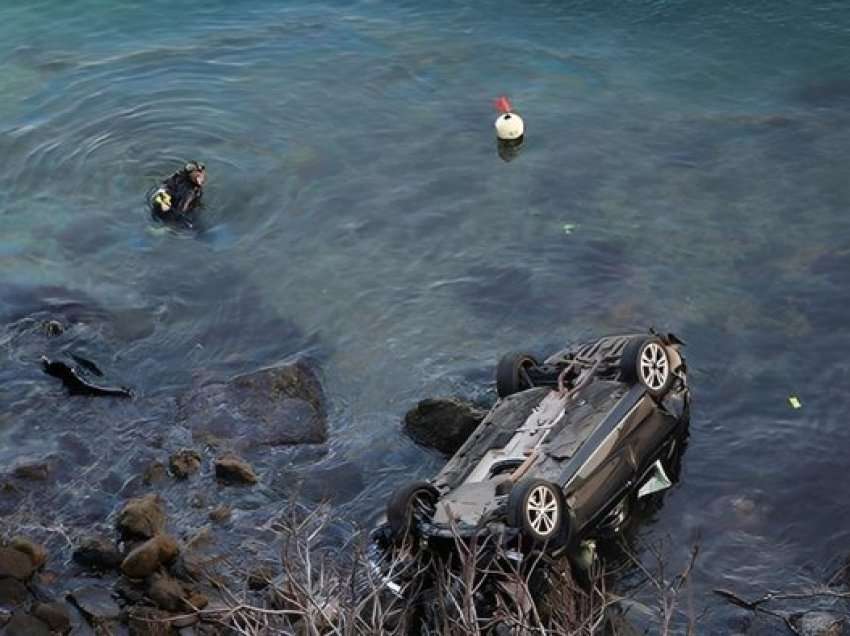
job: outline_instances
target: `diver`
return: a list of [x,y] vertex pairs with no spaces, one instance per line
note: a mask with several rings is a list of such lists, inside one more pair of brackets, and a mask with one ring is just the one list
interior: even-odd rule
[[182,217],[199,205],[201,199],[206,178],[206,170],[204,164],[195,161],[191,161],[164,181],[153,193],[150,198],[150,203],[155,215],[163,219]]

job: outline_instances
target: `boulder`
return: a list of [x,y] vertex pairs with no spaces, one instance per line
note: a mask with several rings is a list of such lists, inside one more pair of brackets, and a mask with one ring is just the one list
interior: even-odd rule
[[177,557],[179,549],[175,540],[167,535],[159,535],[132,549],[121,564],[121,570],[124,575],[130,578],[141,579],[151,575],[163,565],[170,563]]
[[20,536],[12,537],[8,546],[23,553],[29,557],[36,569],[40,568],[47,560],[47,552],[44,547]]
[[160,574],[156,574],[151,577],[150,584],[148,590],[148,595],[153,602],[161,609],[169,611],[177,611],[183,609],[185,605],[184,601],[185,595],[182,587],[178,581],[170,576]]
[[15,613],[5,627],[3,633],[4,636],[51,636],[50,628],[44,622],[29,614],[25,613]]
[[176,479],[185,479],[198,471],[201,465],[201,456],[197,451],[189,449],[183,449],[172,454],[169,460],[169,468]]
[[46,603],[37,603],[33,605],[32,614],[46,624],[47,624],[51,631],[64,634],[71,630],[71,619],[66,605],[59,602],[48,602]]
[[420,402],[404,416],[404,431],[417,443],[437,450],[447,455],[455,453],[488,413],[470,403],[456,398],[441,398],[439,399],[427,399]]
[[24,581],[30,578],[35,570],[35,566],[29,556],[24,553],[12,548],[0,548],[0,578],[8,577],[16,579],[20,581]]
[[252,467],[243,459],[235,455],[229,454],[215,460],[214,464],[216,477],[220,481],[227,484],[243,484],[252,485],[257,483],[258,479]]
[[236,440],[247,446],[311,444],[324,443],[328,437],[324,393],[317,375],[305,360],[239,376],[228,381],[208,383],[194,388],[178,400],[178,419],[191,430],[194,439],[212,443],[219,439]]
[[90,621],[97,623],[110,621],[119,619],[120,609],[113,599],[109,591],[103,588],[92,586],[85,586],[76,589],[67,595],[70,599]]
[[103,537],[97,536],[94,536],[83,539],[74,550],[72,556],[73,560],[84,567],[101,571],[107,571],[116,569],[120,566],[122,559],[120,554],[114,544],[109,540]]
[[30,595],[28,590],[22,582],[16,579],[10,578],[0,578],[0,608],[13,609],[18,607],[28,602]]
[[149,539],[156,535],[164,528],[166,518],[162,500],[156,495],[151,494],[131,500],[127,503],[119,515],[117,523],[117,528],[124,540],[139,539]]

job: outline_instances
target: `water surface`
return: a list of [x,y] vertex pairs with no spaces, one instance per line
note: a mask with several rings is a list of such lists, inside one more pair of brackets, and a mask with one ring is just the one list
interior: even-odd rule
[[[445,393],[488,399],[491,369],[501,352],[518,347],[544,351],[579,338],[654,325],[686,340],[696,403],[682,481],[639,534],[647,542],[666,539],[674,569],[697,541],[703,550],[693,578],[695,607],[720,634],[731,630],[741,615],[711,598],[712,587],[752,593],[828,579],[850,547],[850,492],[844,487],[850,442],[847,289],[850,278],[850,184],[846,176],[850,142],[850,9],[842,2],[526,2],[498,6],[483,2],[210,2],[199,4],[46,1],[0,4],[0,221],[0,310],[4,364],[0,369],[0,464],[52,454],[63,459],[59,479],[36,496],[35,505],[71,528],[102,521],[139,488],[133,478],[150,460],[187,441],[172,425],[173,399],[201,374],[222,378],[307,353],[320,361],[332,409],[330,451],[295,465],[288,454],[259,461],[266,485],[252,494],[202,493],[213,501],[230,498],[249,520],[265,518],[284,507],[283,487],[303,474],[329,481],[341,517],[370,525],[394,484],[436,470],[441,460],[401,436],[400,417],[417,399]],[[52,312],[109,326],[73,332],[68,344],[96,358],[141,394],[133,404],[70,400],[35,367],[42,345],[31,342],[25,316]],[[206,161],[210,178],[201,230],[175,234],[149,220],[143,193],[186,159]],[[507,164],[496,155],[491,99],[508,94],[527,122],[527,141],[520,157]],[[206,520],[203,510],[184,512],[180,523],[199,526]],[[191,494],[175,485],[165,495],[179,503]],[[791,393],[801,397],[801,410],[788,406]]]

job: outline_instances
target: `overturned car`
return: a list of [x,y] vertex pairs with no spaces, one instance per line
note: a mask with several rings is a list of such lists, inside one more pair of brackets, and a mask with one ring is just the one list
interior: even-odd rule
[[376,536],[388,547],[412,539],[421,546],[485,534],[507,549],[522,552],[531,549],[557,554],[604,534],[619,531],[634,500],[670,486],[688,422],[689,398],[682,342],[674,336],[653,333],[607,337],[557,352],[541,362],[525,352],[504,355],[496,369],[496,387],[500,399],[457,452],[433,479],[405,484],[392,495],[386,509],[387,522]]

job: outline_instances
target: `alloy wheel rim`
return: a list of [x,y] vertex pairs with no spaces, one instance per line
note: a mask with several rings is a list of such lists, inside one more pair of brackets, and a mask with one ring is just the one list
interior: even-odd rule
[[548,487],[543,485],[539,485],[532,490],[527,500],[526,509],[527,519],[531,527],[535,532],[544,537],[550,535],[554,530],[557,524],[559,515],[558,504],[555,493]]
[[653,342],[649,344],[642,350],[640,358],[640,372],[643,383],[652,390],[657,390],[662,388],[667,381],[669,373],[669,366],[666,353],[662,347],[658,344]]

